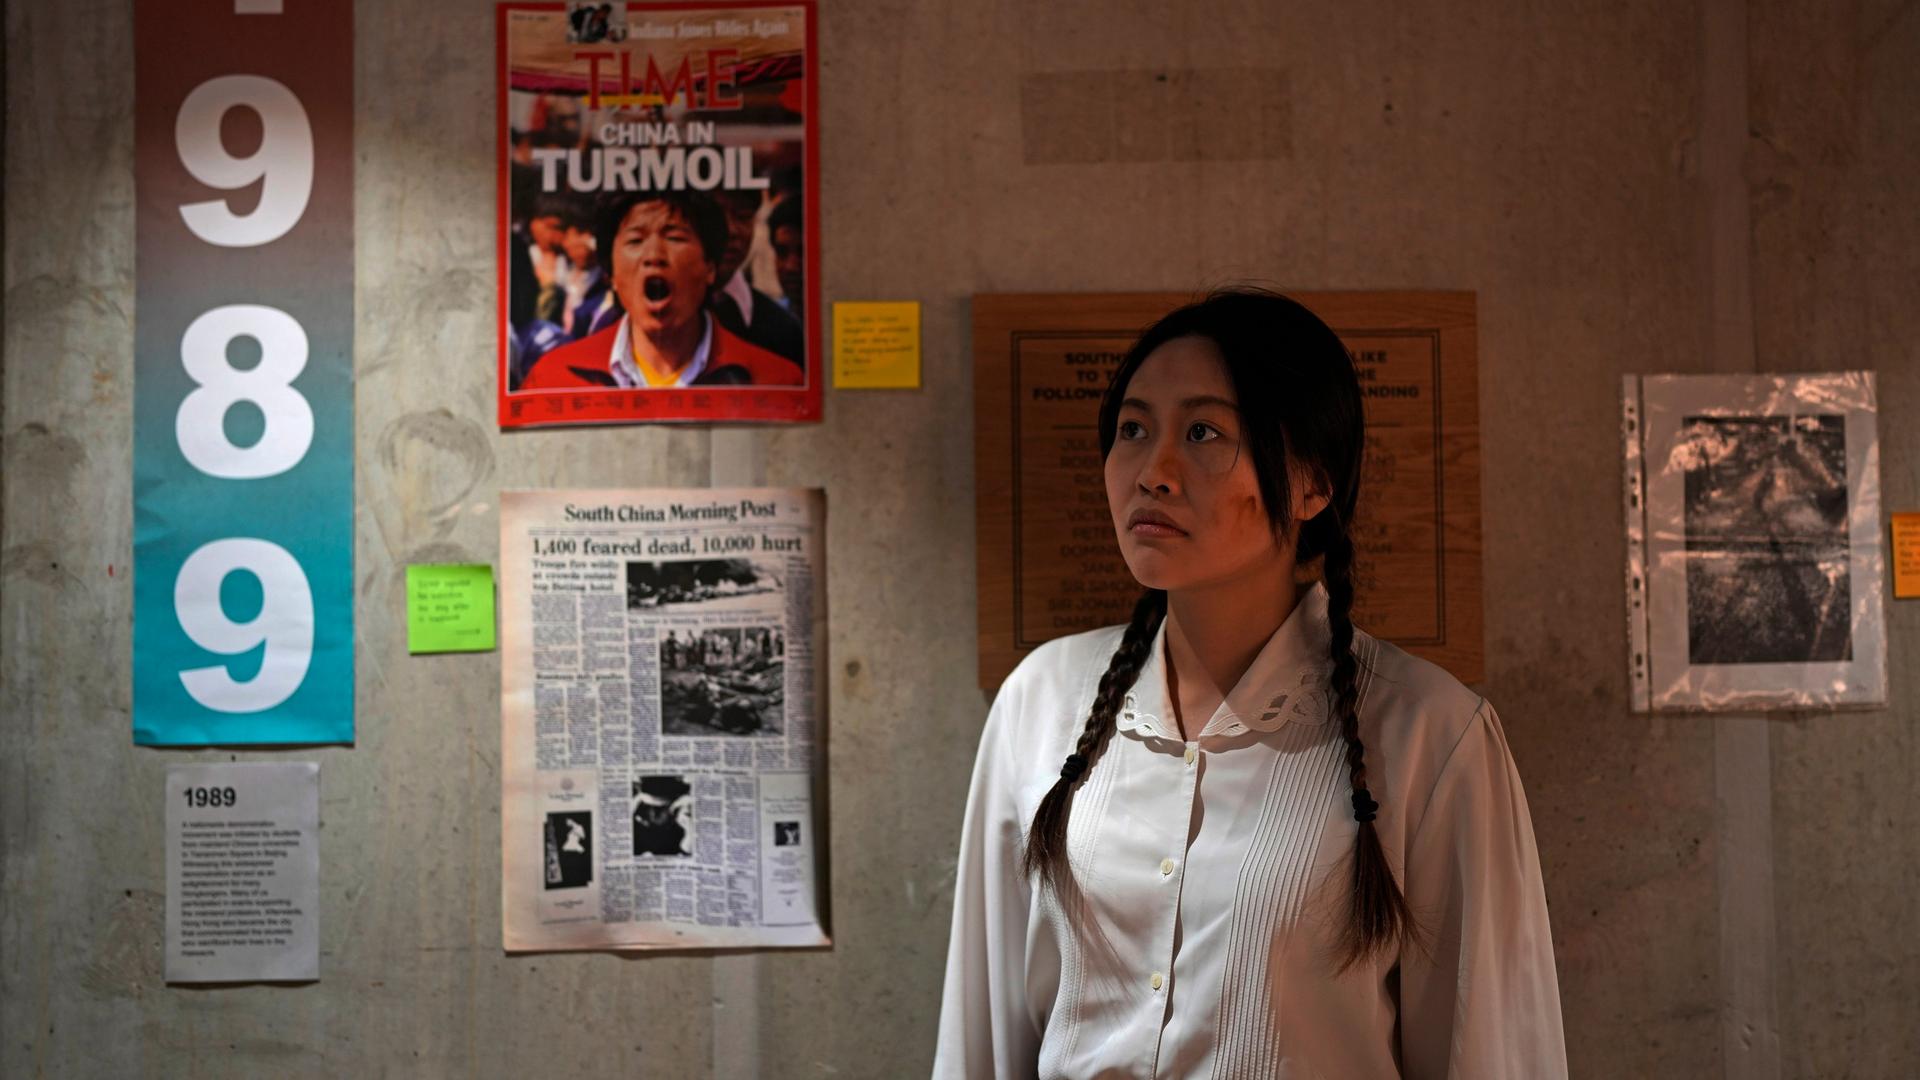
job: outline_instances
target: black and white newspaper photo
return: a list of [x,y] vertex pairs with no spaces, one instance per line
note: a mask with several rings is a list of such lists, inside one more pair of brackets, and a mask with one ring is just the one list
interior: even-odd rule
[[816,489],[642,489],[505,492],[502,497],[501,596],[503,787],[503,940],[506,950],[803,947],[829,944],[821,911],[826,876],[813,816],[825,773],[816,753],[825,700],[824,493]]

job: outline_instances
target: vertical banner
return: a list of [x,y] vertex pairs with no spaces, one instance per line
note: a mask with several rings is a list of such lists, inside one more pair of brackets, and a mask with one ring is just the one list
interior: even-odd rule
[[498,10],[499,113],[499,421],[502,426],[661,421],[810,421],[819,419],[825,372],[818,314],[817,114],[812,5],[808,3],[722,2],[631,4],[503,4]]
[[136,743],[157,745],[352,742],[353,729],[351,546],[353,515],[352,5],[305,0],[183,0],[135,6],[136,329],[134,450],[135,572],[133,724]]

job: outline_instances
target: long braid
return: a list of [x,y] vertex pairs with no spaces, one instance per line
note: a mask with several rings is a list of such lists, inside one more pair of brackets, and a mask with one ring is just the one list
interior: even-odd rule
[[1130,621],[1098,685],[1092,707],[1072,753],[1067,756],[1059,778],[1037,806],[1030,828],[1024,854],[1024,870],[1030,875],[1037,873],[1046,888],[1058,890],[1062,877],[1071,873],[1067,857],[1067,830],[1073,795],[1086,771],[1095,764],[1116,727],[1116,718],[1124,699],[1147,660],[1156,631],[1167,610],[1166,592],[1150,589],[1137,601]]
[[1344,524],[1329,507],[1324,550],[1323,576],[1327,587],[1334,708],[1345,740],[1354,815],[1358,823],[1352,860],[1352,882],[1349,916],[1340,941],[1341,971],[1363,961],[1382,950],[1398,946],[1414,927],[1410,911],[1384,852],[1373,820],[1379,807],[1368,790],[1364,746],[1358,729],[1358,661],[1353,650],[1354,631],[1350,616],[1354,592],[1352,576],[1353,545]]

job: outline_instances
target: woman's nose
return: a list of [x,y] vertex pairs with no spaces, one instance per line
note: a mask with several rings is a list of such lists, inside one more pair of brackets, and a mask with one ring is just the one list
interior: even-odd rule
[[1136,480],[1142,488],[1160,494],[1171,494],[1176,490],[1179,481],[1176,455],[1172,447],[1156,443],[1151,449]]

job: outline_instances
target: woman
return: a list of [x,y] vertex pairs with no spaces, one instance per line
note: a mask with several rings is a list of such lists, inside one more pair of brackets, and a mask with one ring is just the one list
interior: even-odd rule
[[1171,313],[1147,331],[1118,367],[1098,415],[1108,500],[1127,567],[1146,589],[1128,625],[1059,639],[1032,652],[1000,689],[985,728],[965,816],[935,1075],[939,1077],[1105,1076],[1554,1078],[1567,1071],[1545,901],[1525,799],[1493,707],[1442,671],[1354,628],[1352,521],[1363,454],[1362,402],[1352,361],[1335,334],[1303,307],[1276,294],[1232,290]]

